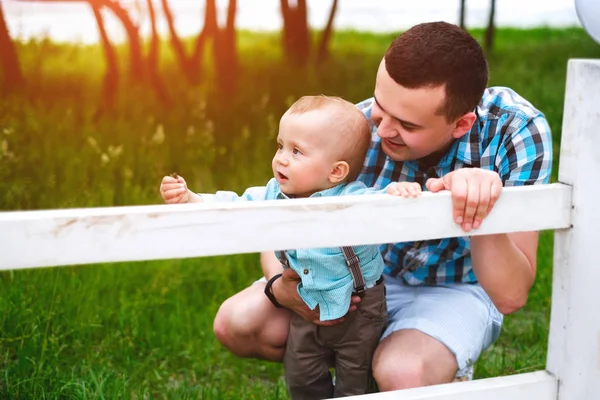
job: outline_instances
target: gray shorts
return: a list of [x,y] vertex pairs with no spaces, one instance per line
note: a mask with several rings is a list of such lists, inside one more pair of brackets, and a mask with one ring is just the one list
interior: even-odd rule
[[404,329],[416,329],[438,340],[450,349],[456,357],[458,365],[458,376],[472,376],[474,363],[483,351],[497,339],[501,329],[503,317],[479,284],[456,284],[432,286],[410,286],[397,279],[386,277],[385,281],[388,312],[388,325],[382,335],[382,339],[396,331]]

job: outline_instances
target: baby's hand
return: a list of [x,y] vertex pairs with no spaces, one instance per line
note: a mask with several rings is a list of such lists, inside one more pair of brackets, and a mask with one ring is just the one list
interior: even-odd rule
[[189,196],[187,186],[185,180],[181,177],[174,173],[169,176],[163,177],[160,187],[160,193],[162,198],[165,203],[170,204],[185,203],[189,202]]
[[415,182],[395,182],[390,184],[386,188],[386,192],[389,194],[404,197],[404,198],[411,197],[417,197],[422,191],[421,185]]

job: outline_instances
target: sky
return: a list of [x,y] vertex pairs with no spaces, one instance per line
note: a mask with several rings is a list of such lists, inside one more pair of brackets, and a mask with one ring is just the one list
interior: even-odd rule
[[[24,39],[47,36],[57,42],[94,43],[98,41],[98,34],[93,14],[86,3],[56,3],[24,2],[17,0],[0,0],[3,4],[7,22],[11,36]],[[423,0],[419,1],[401,0],[340,0],[335,21],[335,28],[379,32],[393,32],[402,30],[421,22],[441,20],[458,24],[459,0]],[[498,26],[530,27],[539,26],[581,26],[577,17],[573,0],[497,0],[496,22]],[[271,31],[280,29],[282,24],[278,0],[238,0],[237,28]],[[183,36],[196,34],[202,26],[204,0],[168,0],[175,15],[177,31]],[[490,0],[466,0],[467,7],[466,22],[467,27],[483,27],[487,22]],[[332,2],[327,0],[308,0],[309,22],[315,29],[325,25]],[[149,32],[149,23],[143,0],[121,0],[140,23],[142,32]],[[121,26],[109,13],[104,13],[110,39],[116,42],[124,41],[125,36]],[[159,0],[153,0],[158,11],[160,33],[166,34],[167,30],[162,14]],[[219,19],[224,20],[227,0],[216,0],[220,10]]]

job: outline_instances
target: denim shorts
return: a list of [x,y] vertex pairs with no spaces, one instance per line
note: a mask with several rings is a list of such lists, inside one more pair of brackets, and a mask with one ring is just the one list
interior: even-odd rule
[[438,340],[451,350],[456,357],[458,365],[457,377],[465,376],[472,378],[474,363],[483,351],[496,340],[501,330],[503,315],[498,311],[479,284],[459,284],[428,286],[408,286],[398,279],[386,276],[385,282],[388,313],[388,324],[383,334],[382,339],[396,331],[404,329],[416,329]]

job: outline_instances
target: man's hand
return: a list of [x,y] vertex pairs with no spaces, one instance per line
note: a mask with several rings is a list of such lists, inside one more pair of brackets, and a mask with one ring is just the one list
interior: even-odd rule
[[[288,268],[283,271],[281,278],[275,280],[271,288],[275,299],[283,306],[291,310],[299,315],[305,320],[321,326],[331,326],[344,321],[343,317],[335,320],[325,321],[321,321],[318,307],[314,310],[310,310],[301,298],[297,291],[297,286],[301,279],[296,272]],[[348,312],[353,312],[357,308],[356,304],[360,302],[360,297],[354,295],[351,300],[351,304]]]
[[167,176],[163,177],[160,187],[160,193],[162,198],[165,203],[169,204],[188,203],[190,198],[185,180],[181,177],[175,174],[175,176]]
[[502,189],[502,182],[499,176],[496,172],[475,168],[463,168],[451,172],[441,178],[431,178],[427,180],[426,185],[427,189],[432,192],[437,192],[443,190],[450,190],[452,195],[453,211],[453,217],[455,222],[466,232],[479,228],[483,220],[490,212],[501,193]]

